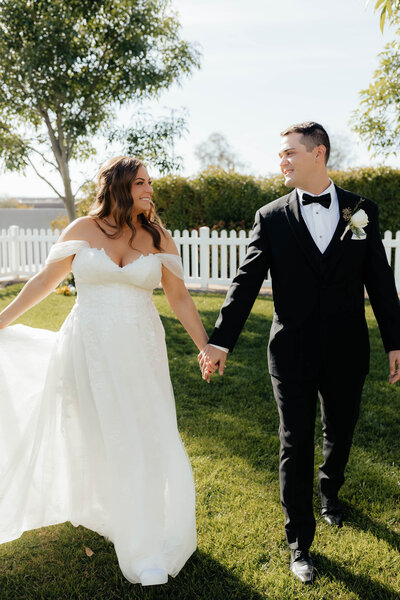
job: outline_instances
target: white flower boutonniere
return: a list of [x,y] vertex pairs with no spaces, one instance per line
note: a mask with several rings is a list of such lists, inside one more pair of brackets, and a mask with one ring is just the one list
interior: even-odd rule
[[352,212],[350,208],[343,209],[343,217],[345,221],[348,221],[348,224],[345,229],[340,239],[342,241],[349,230],[351,230],[355,237],[359,239],[362,239],[366,237],[366,234],[363,228],[369,223],[368,215],[363,209],[359,209],[360,204],[365,201],[362,197]]

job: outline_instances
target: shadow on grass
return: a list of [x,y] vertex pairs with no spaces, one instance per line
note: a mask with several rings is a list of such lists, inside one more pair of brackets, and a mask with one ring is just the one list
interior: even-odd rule
[[353,505],[343,502],[345,513],[345,519],[348,520],[352,527],[364,532],[371,532],[378,540],[383,540],[395,550],[395,551],[400,552],[400,536],[399,534],[371,518],[365,511],[359,509]]
[[0,289],[0,300],[7,300],[11,302],[18,294],[22,287],[22,284],[11,284],[13,285],[2,287]]
[[[170,577],[167,585],[143,587],[139,584],[132,584],[125,579],[120,570],[113,545],[100,536],[81,527],[76,530],[76,537],[69,540],[68,550],[69,556],[66,556],[67,537],[70,533],[72,527],[68,522],[62,529],[60,539],[47,540],[20,548],[4,568],[4,560],[0,576],[0,600],[76,600],[190,600],[264,600],[263,596],[241,580],[235,574],[203,552],[197,550],[187,562],[176,578]],[[96,553],[89,559],[84,555],[82,541],[84,536]],[[37,564],[37,568],[32,568],[32,552],[40,554],[40,560]]]
[[398,433],[400,429],[400,383],[396,389],[385,381],[387,367],[385,361],[379,373],[371,373],[365,384],[360,413],[360,417],[354,434],[354,444],[366,451],[375,450],[377,461],[384,461],[390,464],[400,464],[400,442]]
[[234,573],[226,568],[202,551],[198,550],[188,562],[175,580],[171,580],[167,587],[158,589],[156,595],[143,595],[143,598],[148,598],[186,600],[190,598],[195,598],[201,600],[263,600],[265,597],[240,580]]
[[327,557],[313,551],[313,556],[317,572],[320,576],[324,576],[335,582],[341,582],[352,592],[359,598],[363,600],[399,600],[398,592],[397,592],[376,581],[374,581],[364,574],[355,574],[354,571]]

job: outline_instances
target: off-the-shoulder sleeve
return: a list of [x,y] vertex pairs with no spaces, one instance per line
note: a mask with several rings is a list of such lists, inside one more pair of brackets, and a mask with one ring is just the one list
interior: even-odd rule
[[80,250],[85,247],[90,247],[90,245],[87,241],[83,240],[70,240],[68,241],[55,243],[51,248],[47,258],[45,264],[56,262],[62,260],[71,255],[76,254]]
[[174,274],[174,275],[183,280],[184,279],[184,275],[182,263],[180,256],[174,254],[162,253],[157,253],[157,257],[158,256],[163,266],[164,266]]

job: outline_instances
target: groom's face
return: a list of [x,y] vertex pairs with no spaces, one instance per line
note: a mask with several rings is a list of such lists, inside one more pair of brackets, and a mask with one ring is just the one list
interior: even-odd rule
[[316,161],[316,153],[317,147],[313,148],[310,152],[303,143],[303,133],[291,133],[282,137],[279,155],[280,157],[280,167],[285,179],[285,185],[288,187],[297,187],[301,189],[307,189],[307,185],[310,180],[315,175]]

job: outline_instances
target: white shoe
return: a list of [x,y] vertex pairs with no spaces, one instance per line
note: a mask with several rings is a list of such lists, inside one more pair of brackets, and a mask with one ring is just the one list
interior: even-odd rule
[[140,573],[140,583],[144,586],[157,585],[164,584],[168,582],[168,574],[166,570],[159,568],[154,568],[150,569],[146,569]]

